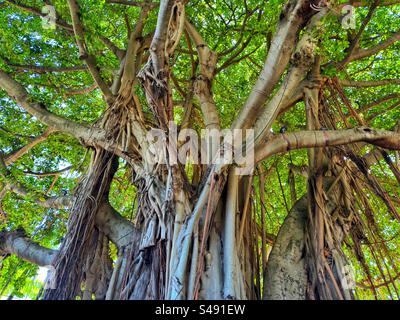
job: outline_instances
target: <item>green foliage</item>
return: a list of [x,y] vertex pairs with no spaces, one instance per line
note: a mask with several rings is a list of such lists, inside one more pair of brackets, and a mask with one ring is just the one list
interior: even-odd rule
[[[84,70],[69,72],[36,72],[15,67],[21,65],[56,67],[83,66],[74,40],[65,29],[43,29],[40,18],[13,5],[0,4],[0,69],[13,73],[17,81],[24,85],[35,100],[44,103],[51,112],[83,124],[92,125],[104,112],[106,107],[99,89],[78,95],[68,95],[71,91],[92,86],[94,82],[90,74]],[[215,78],[212,89],[223,127],[228,128],[243,105],[262,67],[284,0],[246,0],[247,12],[254,11],[247,17],[243,0],[197,0],[188,2],[186,13],[189,19],[199,31],[212,50],[219,54],[217,69],[221,68]],[[34,201],[48,196],[71,195],[87,168],[88,156],[78,140],[57,132],[51,135],[44,143],[39,144],[8,168],[11,176],[31,192],[25,198],[10,192],[1,200],[2,210],[7,213],[7,218],[0,221],[0,229],[13,230],[22,226],[33,239],[46,247],[57,248],[66,230],[68,211],[42,208]],[[332,13],[323,22],[319,46],[324,76],[358,80],[371,80],[400,78],[400,42],[396,43],[378,54],[350,63],[346,70],[338,72],[330,62],[344,60],[350,39],[356,31],[343,29],[338,16]],[[107,4],[104,0],[81,0],[81,17],[86,29],[86,41],[107,84],[111,85],[113,77],[119,65],[118,59],[99,39],[100,34],[122,49],[126,49],[128,34],[127,22],[132,29],[139,16],[139,7]],[[274,166],[267,178],[265,193],[267,201],[267,232],[276,235],[291,206],[288,172],[289,165],[300,166],[307,165],[307,152],[302,150],[271,158],[260,166],[261,170],[268,170]],[[5,155],[19,149],[45,130],[45,126],[27,113],[4,93],[0,91],[0,149]],[[11,255],[4,260],[0,269],[0,295],[35,299],[41,285],[35,278],[38,268]],[[359,44],[361,48],[369,48],[387,39],[400,30],[400,5],[379,7],[365,30]],[[136,189],[130,184],[134,178],[130,169],[122,161],[111,187],[110,202],[124,217],[131,219],[135,208]],[[378,225],[392,252],[400,255],[399,225],[390,219],[386,208],[378,198],[371,193]],[[172,60],[173,74],[181,88],[188,89],[193,75],[191,69],[192,62],[187,41],[183,38]],[[400,85],[345,89],[347,95],[357,110],[383,96],[400,92]],[[361,115],[366,118],[382,112],[369,123],[376,128],[391,129],[400,118],[400,107],[384,112],[394,101],[388,101],[372,108]],[[274,122],[272,130],[276,134],[284,125],[289,132],[305,129],[304,104],[301,102]],[[372,170],[392,197],[399,197],[399,188],[385,164],[379,163]],[[64,21],[71,23],[67,1],[57,0],[52,2]],[[54,176],[39,177],[25,172],[53,172],[72,165],[71,170],[61,174],[55,182]],[[153,33],[157,18],[157,10],[153,10],[147,19],[144,34]],[[365,243],[366,257],[375,280],[380,281],[381,276]],[[296,174],[296,190],[298,195],[306,193],[306,178]],[[357,11],[357,31],[368,12],[368,8],[360,7]],[[45,1],[16,1],[40,10]],[[365,273],[354,260],[358,281],[365,281]],[[144,94],[137,85],[136,90],[143,105],[145,113],[150,111],[145,102]],[[384,287],[379,292],[379,298],[397,298]],[[373,298],[369,290],[357,290],[358,298]],[[240,48],[247,41],[247,46],[231,61],[237,49],[224,55],[233,46]],[[183,119],[183,109],[175,108],[175,118],[178,123]],[[173,93],[174,100],[181,101],[185,98],[175,87]],[[193,117],[191,125],[199,131],[202,127],[202,123]],[[388,262],[392,274],[398,272],[396,263]],[[259,200],[255,198],[253,202],[259,216],[261,211]],[[197,114],[202,114],[197,100],[193,102]],[[0,177],[0,188],[6,182]],[[254,191],[259,191],[257,178]]]

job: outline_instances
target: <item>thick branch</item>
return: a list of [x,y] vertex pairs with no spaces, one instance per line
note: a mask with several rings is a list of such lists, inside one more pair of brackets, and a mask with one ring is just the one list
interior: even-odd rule
[[151,58],[156,75],[158,75],[160,71],[162,71],[165,65],[165,45],[167,38],[168,27],[171,15],[172,8],[175,2],[174,0],[161,0],[160,5],[155,33],[150,46],[150,50]]
[[43,247],[37,244],[31,240],[27,238],[23,232],[0,232],[0,254],[14,254],[20,258],[41,266],[50,266],[52,263],[56,255],[57,251]]
[[212,82],[214,75],[217,59],[216,53],[211,50],[198,32],[186,19],[185,21],[185,27],[188,33],[195,43],[200,62],[200,74],[196,78],[194,85],[195,92],[200,101],[201,107],[205,122],[206,129],[220,129],[220,122],[218,114],[211,90]]
[[[27,238],[23,232],[16,231],[14,232],[0,232],[0,255],[9,254],[14,254],[20,258],[41,266],[47,266],[51,265],[58,250],[54,250],[40,246]],[[99,212],[96,217],[96,226],[119,248],[125,247],[133,241],[137,241],[139,237],[139,233],[132,223],[122,217],[107,203],[103,203],[100,207]]]
[[104,202],[100,207],[96,217],[96,226],[119,248],[127,247],[129,245],[133,242],[137,242],[140,237],[140,233],[130,221],[124,218],[108,203]]
[[248,128],[252,126],[261,108],[270,95],[275,85],[276,85],[287,66],[296,43],[299,30],[306,20],[315,12],[311,12],[309,1],[303,0],[294,2],[292,1],[284,8],[276,33],[273,38],[271,44],[263,69],[246,102],[238,117],[233,125],[234,128]]
[[255,146],[266,138],[273,123],[281,110],[295,103],[295,99],[294,95],[303,96],[303,93],[298,90],[302,88],[302,84],[305,86],[309,85],[313,86],[317,85],[318,87],[320,81],[319,76],[307,82],[303,80],[313,64],[317,68],[319,69],[319,63],[315,58],[315,50],[317,39],[314,37],[312,32],[317,23],[326,12],[321,12],[314,16],[307,27],[306,32],[301,39],[296,49],[292,63],[293,64],[276,94],[271,98],[267,105],[261,113],[254,125],[255,137]]
[[105,141],[104,134],[100,129],[90,128],[49,112],[44,105],[33,101],[29,96],[25,88],[3,71],[0,69],[0,87],[5,90],[10,97],[11,97],[22,107],[29,113],[43,123],[54,129],[67,133],[75,137],[83,139],[89,143],[97,140]]
[[330,146],[343,145],[362,141],[382,147],[382,148],[398,150],[400,149],[400,134],[391,131],[377,130],[365,127],[344,130],[318,131],[303,131],[285,134],[281,134],[267,143],[262,145],[255,150],[255,158],[256,162],[262,161],[262,160],[275,154],[285,152],[291,150],[305,148],[326,147]]

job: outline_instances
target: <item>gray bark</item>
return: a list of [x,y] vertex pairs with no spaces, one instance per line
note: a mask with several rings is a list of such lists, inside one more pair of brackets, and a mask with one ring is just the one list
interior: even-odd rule
[[307,215],[307,202],[306,197],[302,197],[293,207],[279,231],[277,238],[269,257],[267,265],[266,276],[266,283],[264,286],[264,298],[267,300],[305,300],[306,296],[307,276],[304,256],[303,253],[305,245],[304,232]]

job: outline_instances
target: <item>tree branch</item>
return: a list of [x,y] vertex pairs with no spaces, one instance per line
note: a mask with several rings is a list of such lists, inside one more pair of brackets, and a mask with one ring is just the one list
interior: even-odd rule
[[150,47],[150,52],[151,58],[156,76],[164,68],[165,64],[165,43],[167,39],[167,35],[169,22],[171,15],[172,8],[175,2],[174,0],[161,0],[160,5],[155,33],[152,40]]
[[[347,3],[346,3],[339,5],[339,8],[341,8],[346,5],[351,5],[354,7],[362,7],[369,6],[370,4],[369,0],[365,0],[361,1],[350,1]],[[387,0],[385,1],[379,1],[378,6],[390,6],[395,5],[400,3],[400,0]]]
[[211,51],[209,47],[203,39],[200,34],[189,21],[185,18],[185,27],[188,33],[195,43],[199,58],[200,74],[196,78],[194,85],[194,89],[196,96],[200,99],[200,104],[204,119],[206,128],[209,129],[220,129],[220,120],[213,97],[211,92],[212,80],[213,79],[217,60],[217,55],[215,52]]
[[49,112],[43,104],[32,101],[24,87],[12,78],[6,73],[0,69],[0,88],[4,89],[10,97],[11,97],[23,108],[29,113],[43,123],[56,130],[67,133],[75,137],[83,139],[87,143],[92,143],[95,141],[105,141],[105,135],[103,131],[97,128],[90,128]]
[[72,166],[68,166],[64,168],[56,171],[50,172],[34,172],[29,170],[25,171],[24,170],[24,174],[32,176],[42,177],[53,176],[58,175],[64,172],[71,170],[74,167]]
[[10,254],[14,254],[20,258],[41,266],[48,266],[52,265],[54,259],[58,251],[43,247],[34,242],[26,237],[25,233],[20,231],[15,231],[13,232],[0,232],[0,255]]
[[[36,197],[38,198],[33,199],[36,204],[45,208],[64,209],[70,208],[72,204],[73,198],[69,196],[51,197],[46,196]],[[8,182],[7,182],[3,189],[11,191],[18,195],[22,197],[32,197],[33,193],[28,190],[23,186]]]
[[[46,248],[38,244],[27,238],[24,232],[18,231],[12,232],[0,232],[0,255],[14,254],[20,258],[41,266],[48,266],[52,264],[57,253],[57,250]],[[120,249],[129,245],[134,241],[138,241],[140,236],[139,232],[130,221],[127,220],[120,216],[110,204],[103,202],[96,217],[96,226]]]
[[116,4],[132,6],[139,7],[148,7],[151,9],[158,7],[159,4],[158,3],[146,1],[146,0],[142,2],[133,1],[123,0],[106,0],[106,3],[112,4]]
[[361,109],[358,109],[362,112],[368,111],[369,110],[374,107],[379,105],[382,103],[395,99],[400,98],[400,93],[393,93],[379,99],[365,105],[359,108]]
[[258,147],[255,151],[255,159],[256,163],[275,154],[285,152],[296,149],[323,147],[342,145],[363,141],[383,148],[396,150],[400,150],[400,133],[391,131],[377,130],[366,127],[361,127],[357,128],[344,130],[316,131],[302,131],[285,134],[281,134],[268,142]]
[[365,87],[372,87],[388,85],[400,85],[400,79],[386,79],[380,80],[362,81],[358,81],[341,79],[340,78],[339,82],[342,86],[347,87],[356,87],[360,88]]
[[59,72],[68,72],[85,71],[87,70],[87,66],[81,66],[61,67],[42,66],[28,65],[23,65],[10,63],[6,61],[9,66],[17,69],[18,70],[24,70],[33,71],[37,73]]
[[375,11],[380,0],[374,0],[374,1],[369,10],[367,15],[363,20],[362,18],[362,23],[360,28],[354,39],[352,41],[348,49],[347,50],[347,56],[341,61],[337,64],[338,68],[338,69],[342,69],[346,64],[350,62],[350,58],[353,54],[355,50],[358,46],[362,35],[367,25],[371,19]]
[[357,60],[374,55],[383,50],[384,50],[390,46],[398,41],[400,41],[400,32],[399,32],[397,33],[396,33],[391,37],[375,46],[370,48],[364,49],[360,49],[356,51],[350,55],[347,62],[349,62]]
[[7,166],[13,163],[18,159],[28,152],[35,146],[40,143],[46,140],[50,134],[51,134],[57,131],[49,127],[43,134],[42,134],[35,138],[27,144],[19,149],[5,156],[5,157],[4,161]]
[[[39,9],[25,5],[21,4],[16,1],[12,0],[5,0],[9,3],[24,11],[29,12],[37,16],[44,17],[46,16],[46,14],[41,12]],[[69,24],[59,17],[58,13],[55,21],[56,25],[72,34],[73,32],[73,28]]]
[[263,69],[246,102],[234,123],[232,128],[248,128],[252,126],[262,107],[274,88],[288,64],[292,53],[294,49],[301,26],[316,12],[311,10],[309,1],[303,0],[294,2],[289,2],[283,10],[280,21],[278,25],[269,50]]
[[84,36],[84,28],[80,20],[79,15],[80,8],[75,0],[68,0],[75,38],[79,51],[80,58],[84,60],[86,63],[94,80],[99,88],[100,88],[105,98],[106,102],[111,106],[115,99],[110,89],[104,81],[101,76],[99,70],[97,66],[95,57],[90,54],[87,49]]
[[92,85],[87,87],[81,88],[67,88],[63,89],[67,91],[63,92],[65,97],[69,97],[75,95],[81,95],[89,93],[97,89],[97,84],[95,83]]

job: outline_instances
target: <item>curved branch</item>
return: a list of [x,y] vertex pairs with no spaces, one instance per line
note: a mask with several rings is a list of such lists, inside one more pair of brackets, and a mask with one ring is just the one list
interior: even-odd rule
[[138,242],[140,237],[140,231],[128,220],[124,218],[107,202],[103,202],[100,207],[96,217],[96,226],[119,248],[127,247],[129,245],[134,242]]
[[311,10],[309,1],[303,0],[294,2],[289,2],[283,10],[277,31],[272,40],[270,48],[263,69],[246,102],[234,123],[232,128],[247,128],[251,127],[259,114],[261,108],[270,95],[273,89],[278,82],[288,64],[296,43],[298,35],[302,25],[306,22],[315,11]]
[[358,109],[362,112],[368,111],[370,109],[381,104],[382,103],[395,99],[400,98],[400,93],[393,93],[379,99],[365,105],[359,108],[361,109]]
[[29,170],[25,171],[24,170],[24,174],[32,176],[42,177],[53,176],[58,175],[62,173],[70,170],[73,169],[73,166],[68,166],[64,168],[56,171],[50,172],[34,172]]
[[284,152],[296,149],[307,148],[324,147],[342,145],[363,141],[383,148],[396,150],[400,150],[400,134],[392,131],[376,130],[366,127],[343,130],[317,131],[312,130],[296,132],[285,134],[281,134],[267,143],[262,145],[255,150],[255,159],[256,163],[275,154]]
[[31,240],[27,238],[24,232],[15,231],[13,232],[0,232],[0,255],[10,254],[14,254],[20,258],[40,266],[48,266],[52,264],[55,257],[58,251],[47,248],[41,246]]
[[[20,258],[41,266],[47,266],[52,265],[54,258],[58,251],[41,246],[26,237],[25,233],[20,231],[16,231],[12,232],[0,232],[0,255],[14,254]],[[100,207],[99,212],[96,217],[96,225],[119,249],[129,245],[133,241],[137,241],[140,235],[138,231],[131,222],[120,216],[111,205],[107,203],[103,203]]]
[[0,70],[0,88],[4,89],[10,97],[11,97],[23,108],[29,113],[43,123],[54,129],[67,133],[73,136],[84,140],[88,143],[91,143],[95,141],[105,141],[105,135],[103,131],[97,128],[90,128],[49,112],[43,104],[32,101],[24,87],[12,78],[4,71]]
[[99,70],[97,66],[95,57],[89,54],[86,45],[84,37],[84,28],[80,20],[79,15],[80,10],[78,5],[75,0],[68,0],[68,3],[70,10],[75,38],[79,51],[80,58],[84,60],[86,63],[94,80],[99,88],[100,88],[105,98],[106,102],[110,105],[114,102],[115,99],[110,89],[104,81],[101,76]]
[[400,32],[396,33],[391,37],[375,46],[371,48],[365,49],[359,49],[349,56],[348,61],[349,62],[367,57],[374,55],[383,50],[384,50],[390,46],[398,41],[400,41]]
[[42,134],[36,137],[31,141],[27,144],[19,149],[5,156],[5,157],[4,161],[7,166],[13,163],[18,159],[27,153],[35,146],[40,143],[46,140],[50,134],[51,134],[57,131],[53,130],[55,129],[49,128]]
[[211,51],[209,47],[203,39],[200,34],[189,21],[185,18],[185,26],[186,30],[195,43],[199,58],[200,74],[196,78],[194,85],[194,91],[199,99],[202,112],[204,117],[205,125],[207,129],[220,129],[220,120],[211,90],[212,82],[214,75],[217,59],[217,55],[215,52]]

